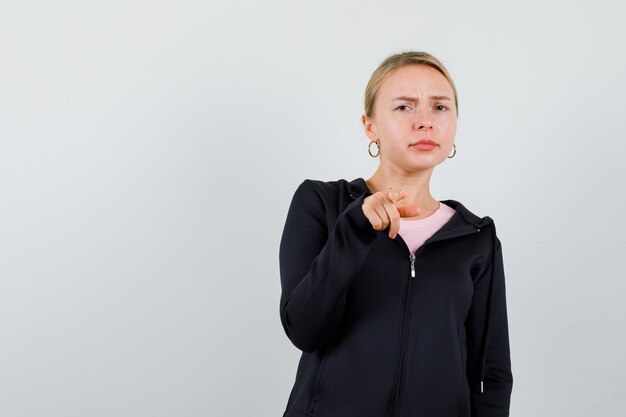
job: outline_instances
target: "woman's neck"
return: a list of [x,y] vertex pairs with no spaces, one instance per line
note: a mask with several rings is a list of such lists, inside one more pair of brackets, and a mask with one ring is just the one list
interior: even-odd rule
[[424,217],[429,214],[431,214],[439,208],[439,201],[434,198],[430,192],[429,185],[432,169],[430,169],[421,174],[416,174],[412,176],[402,176],[386,174],[378,170],[371,178],[365,180],[366,184],[371,192],[373,193],[391,188],[395,190],[406,190],[406,197],[399,202],[400,206],[411,205],[417,205],[420,209],[420,213],[419,217]]

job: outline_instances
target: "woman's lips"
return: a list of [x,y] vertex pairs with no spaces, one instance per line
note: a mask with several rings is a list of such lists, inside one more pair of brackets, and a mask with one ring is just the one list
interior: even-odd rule
[[418,143],[414,145],[411,145],[410,147],[419,149],[420,150],[430,150],[436,147],[437,145],[430,143]]

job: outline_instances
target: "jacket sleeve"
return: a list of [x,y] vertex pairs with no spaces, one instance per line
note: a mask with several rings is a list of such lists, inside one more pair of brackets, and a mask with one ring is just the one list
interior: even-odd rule
[[504,417],[509,416],[510,397],[512,390],[513,379],[511,369],[504,269],[501,243],[495,232],[495,225],[493,225],[493,247],[491,259],[487,263],[480,274],[474,279],[474,293],[471,306],[465,323],[468,341],[468,379],[470,388],[471,408],[472,417]]
[[293,197],[289,208],[280,243],[279,254],[280,274],[282,291],[280,302],[280,316],[282,325],[288,337],[296,347],[303,351],[312,352],[323,346],[335,334],[341,319],[346,299],[347,290],[352,280],[364,261],[377,235],[362,209],[363,199],[372,194],[367,191],[351,202],[338,216],[331,229],[327,224],[324,204],[312,180],[305,179],[298,187]]

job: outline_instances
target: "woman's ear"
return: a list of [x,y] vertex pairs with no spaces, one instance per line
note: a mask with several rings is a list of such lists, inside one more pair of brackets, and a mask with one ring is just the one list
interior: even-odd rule
[[363,114],[362,117],[362,121],[366,135],[372,141],[374,141],[378,139],[376,135],[376,131],[375,126],[372,120],[365,114]]

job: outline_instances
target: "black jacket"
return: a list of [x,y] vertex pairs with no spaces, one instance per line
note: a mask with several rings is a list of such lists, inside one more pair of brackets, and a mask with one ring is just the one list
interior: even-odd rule
[[292,343],[303,352],[283,417],[501,417],[508,416],[512,384],[502,251],[493,220],[487,216],[479,218],[456,200],[440,200],[457,210],[451,219],[412,254],[399,233],[393,240],[386,231],[375,231],[362,210],[363,199],[372,194],[362,177],[349,182],[343,179],[329,182],[306,179],[299,185],[291,201],[280,244],[279,255],[281,285],[280,316],[283,328]]

